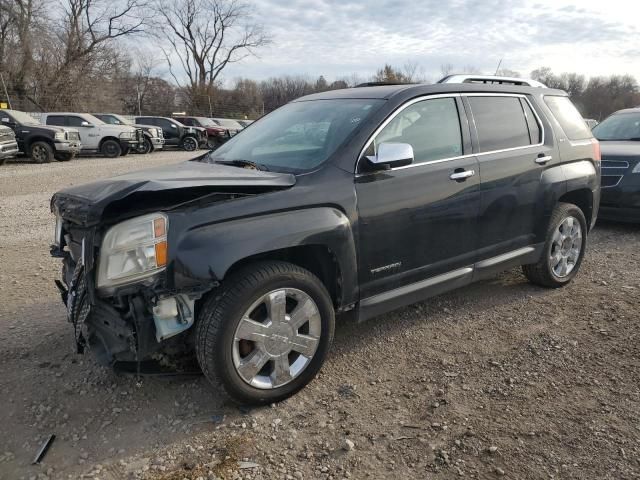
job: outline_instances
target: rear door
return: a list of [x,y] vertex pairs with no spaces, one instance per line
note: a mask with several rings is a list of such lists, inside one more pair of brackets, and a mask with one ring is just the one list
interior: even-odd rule
[[541,225],[544,209],[541,176],[546,168],[556,162],[553,138],[525,95],[505,94],[468,94],[463,97],[471,120],[474,149],[478,157],[481,182],[480,207],[478,223],[478,261],[504,255],[524,255],[536,241],[536,226]]
[[[461,278],[468,274],[473,263],[476,243],[476,225],[479,201],[479,180],[477,160],[471,153],[469,128],[462,103],[456,94],[414,100],[402,108],[375,135],[363,155],[373,155],[381,143],[409,143],[414,149],[414,162],[410,165],[377,172],[359,172],[355,178],[359,217],[359,274],[362,298],[370,297],[389,290],[405,286],[412,288],[423,280],[456,270],[462,270]],[[465,173],[456,179],[455,174]]]

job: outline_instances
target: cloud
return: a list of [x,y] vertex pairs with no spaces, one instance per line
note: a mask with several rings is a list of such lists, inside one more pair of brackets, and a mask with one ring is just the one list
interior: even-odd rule
[[229,78],[240,75],[263,78],[273,75],[290,74],[324,75],[329,78],[339,78],[354,73],[369,75],[386,62],[399,66],[408,61],[415,62],[426,72],[437,76],[441,64],[450,63],[460,68],[468,65],[492,73],[501,57],[505,68],[526,72],[543,64],[558,70],[564,70],[564,65],[576,66],[581,73],[600,74],[616,65],[622,69],[629,67],[628,56],[640,39],[639,29],[633,24],[633,14],[628,15],[628,21],[605,13],[615,5],[585,0],[578,7],[567,0],[542,0],[536,5],[524,0],[454,0],[447,2],[440,0],[372,0],[365,2],[350,0],[256,0],[254,13],[274,38],[272,45],[260,51],[259,56],[230,67],[225,76]]

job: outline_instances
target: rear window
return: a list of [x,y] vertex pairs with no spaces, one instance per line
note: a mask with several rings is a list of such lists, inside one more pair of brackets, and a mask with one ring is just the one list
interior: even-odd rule
[[487,152],[531,145],[532,141],[526,117],[519,97],[512,97],[492,96],[488,97],[476,96],[468,96],[476,126],[481,152]]
[[579,140],[592,138],[592,134],[585,121],[568,97],[558,96],[545,96],[544,100],[563,130],[567,137],[571,140]]

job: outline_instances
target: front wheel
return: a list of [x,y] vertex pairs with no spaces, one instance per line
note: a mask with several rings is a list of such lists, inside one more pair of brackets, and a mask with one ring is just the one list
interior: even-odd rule
[[121,150],[120,156],[125,156],[129,154],[131,148],[127,147]]
[[522,266],[525,275],[532,283],[549,288],[558,288],[567,285],[577,274],[585,253],[587,237],[587,225],[585,217],[581,209],[575,205],[567,203],[560,203],[553,212],[549,223],[542,257],[537,263]]
[[105,157],[110,158],[116,158],[122,155],[122,149],[120,144],[117,140],[106,139],[102,144],[101,148],[101,152]]
[[75,156],[75,154],[74,153],[64,152],[60,152],[55,154],[55,158],[57,161],[64,162],[72,160]]
[[183,139],[182,144],[182,148],[186,151],[190,151],[188,152],[194,151],[198,149],[198,142],[196,138],[189,136],[188,136]]
[[150,140],[151,139],[149,139],[145,137],[142,145],[139,146],[136,150],[137,153],[142,154],[147,154],[152,152],[153,150],[153,146]]
[[30,154],[31,157],[35,163],[50,163],[54,157],[54,152],[52,147],[48,143],[40,141],[36,141],[31,145]]
[[258,405],[280,401],[296,393],[313,379],[324,362],[334,335],[335,315],[331,299],[322,282],[309,271],[287,262],[261,262],[250,266],[232,275],[225,283],[204,305],[199,314],[197,327],[196,350],[199,363],[205,375],[213,384],[222,386],[229,396],[238,403]]

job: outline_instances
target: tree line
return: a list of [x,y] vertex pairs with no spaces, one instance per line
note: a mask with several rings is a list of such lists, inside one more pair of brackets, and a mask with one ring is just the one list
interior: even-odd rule
[[[328,82],[323,75],[316,77],[286,75],[258,81],[246,77],[224,82],[225,71],[231,65],[255,54],[272,42],[267,30],[253,17],[251,5],[240,0],[57,0],[0,0],[0,102],[10,101],[13,108],[30,111],[99,111],[129,114],[166,115],[180,111],[195,115],[256,118],[300,96],[333,89],[352,87],[365,82],[400,83],[427,83],[451,73],[481,73],[473,66],[458,68],[446,63],[431,79],[412,62],[398,67],[386,64],[370,75],[348,74]],[[600,119],[621,108],[640,105],[640,95],[637,80],[629,74],[587,78],[579,73],[554,73],[550,68],[538,68],[529,75],[551,87],[566,90],[585,117]],[[502,75],[521,76],[516,72],[501,70]],[[141,49],[130,45],[146,45]]]

